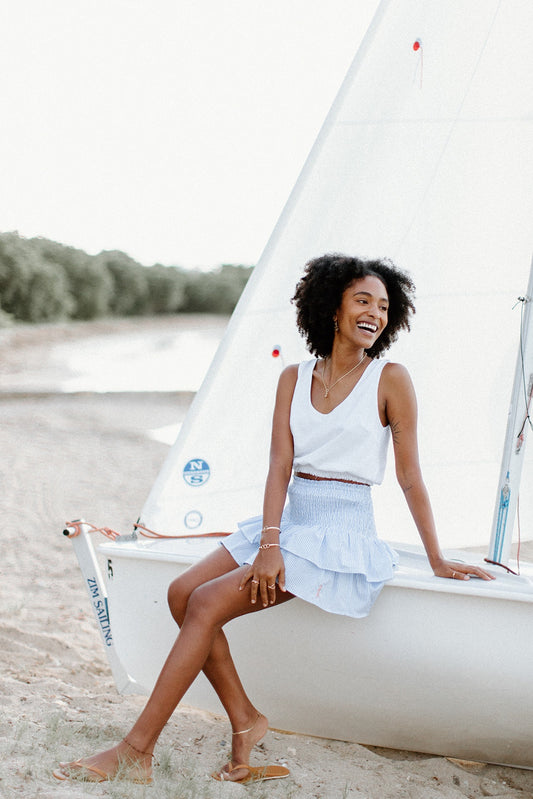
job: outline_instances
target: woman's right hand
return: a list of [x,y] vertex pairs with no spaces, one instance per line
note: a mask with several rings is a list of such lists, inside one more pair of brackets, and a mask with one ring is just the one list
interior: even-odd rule
[[250,581],[251,588],[250,595],[251,603],[255,604],[259,595],[264,608],[270,604],[274,604],[276,597],[276,586],[285,593],[285,568],[283,558],[278,547],[272,547],[268,549],[259,551],[252,565],[244,572],[243,577],[239,586],[239,590],[243,590]]

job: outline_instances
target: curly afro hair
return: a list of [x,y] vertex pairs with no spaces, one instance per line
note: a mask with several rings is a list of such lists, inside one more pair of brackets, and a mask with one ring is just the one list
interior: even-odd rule
[[334,253],[311,260],[306,265],[304,274],[297,284],[293,301],[297,310],[297,327],[306,340],[308,351],[319,357],[326,357],[331,354],[334,337],[333,317],[340,306],[344,291],[353,281],[368,276],[374,276],[380,279],[386,287],[389,300],[388,324],[374,344],[366,353],[371,357],[380,357],[397,338],[401,329],[410,330],[410,317],[415,311],[413,300],[415,288],[409,276],[387,260],[366,260]]

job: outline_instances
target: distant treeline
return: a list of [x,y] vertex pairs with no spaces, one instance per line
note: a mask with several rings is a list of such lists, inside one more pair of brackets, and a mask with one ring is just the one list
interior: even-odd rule
[[100,317],[150,315],[198,312],[228,314],[232,312],[251,273],[252,267],[225,264],[209,273],[164,265],[143,266],[121,251],[104,251],[94,257],[81,250],[39,237],[27,239],[15,233],[2,233],[0,237],[0,323],[15,320],[30,322],[48,322],[67,319],[86,320]]

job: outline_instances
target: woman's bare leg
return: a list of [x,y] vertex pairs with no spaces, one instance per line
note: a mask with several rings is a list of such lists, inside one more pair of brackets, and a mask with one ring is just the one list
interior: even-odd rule
[[[251,604],[249,587],[238,591],[244,567],[238,568],[230,554],[221,547],[219,551],[187,572],[192,584],[198,583],[190,593],[182,621],[180,633],[143,712],[127,737],[142,751],[150,751],[163,727],[187,689],[202,669],[206,671],[229,715],[235,733],[257,723],[258,712],[247,697],[234,665],[226,638],[221,627],[231,619],[262,609],[261,603]],[[250,733],[253,738],[264,727],[258,739],[264,734],[268,722],[264,718],[264,725],[258,722]],[[246,747],[247,736],[240,736],[234,745],[241,750]],[[278,592],[275,605],[288,600],[292,595]],[[221,570],[222,574],[215,577],[210,576]]]
[[[202,670],[211,683],[227,713],[232,727],[232,763],[248,763],[251,750],[264,736],[268,728],[268,720],[252,703],[246,693],[234,664],[227,639],[223,631],[219,630],[215,637],[210,651]],[[169,606],[174,619],[180,627],[183,623],[189,598],[194,589],[209,580],[226,573],[228,566],[231,570],[238,567],[230,554],[221,546],[223,557],[214,553],[188,569],[169,586]],[[291,594],[281,594],[281,602],[291,598]],[[236,771],[231,777],[238,778],[244,775]]]
[[[240,759],[240,754],[248,754],[262,728],[267,723],[264,717],[257,719],[258,715],[246,696],[235,670],[225,637],[221,632],[222,625],[233,618],[262,609],[261,603],[251,604],[249,587],[239,591],[243,567],[237,568],[232,556],[222,547],[192,569],[196,571],[195,580],[205,574],[205,581],[199,583],[189,596],[180,633],[167,659],[145,708],[123,742],[109,750],[82,761],[83,765],[94,766],[107,774],[115,774],[121,765],[130,763],[136,775],[149,772],[153,747],[170,716],[190,685],[209,659],[208,670],[224,705],[228,708],[232,722],[245,717],[252,707],[256,724],[249,734],[234,737],[234,757]],[[292,596],[278,591],[275,604],[288,600]],[[70,772],[76,770],[75,764],[68,764]],[[212,579],[214,573],[220,574]],[[264,718],[264,725],[259,723]],[[234,711],[234,703],[238,710]]]
[[[234,732],[238,732],[248,728],[257,718],[258,712],[247,696],[237,673],[224,632],[220,630],[215,637],[210,652],[204,663],[203,672],[211,683],[227,713]],[[218,550],[191,567],[170,585],[168,593],[169,608],[175,621],[181,627],[184,620],[190,595],[197,587],[237,568],[237,564],[226,549],[220,546]]]

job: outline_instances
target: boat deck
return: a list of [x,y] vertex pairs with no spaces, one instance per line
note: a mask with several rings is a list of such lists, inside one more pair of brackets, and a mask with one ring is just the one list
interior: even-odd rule
[[[429,565],[422,546],[400,545],[389,542],[399,555],[399,565],[394,578],[389,584],[397,588],[404,588],[478,596],[512,599],[516,601],[533,602],[533,563],[521,564],[520,575],[508,574],[503,568],[486,564],[480,554],[458,550],[446,550],[445,554],[448,559],[480,566],[496,576],[496,580],[488,582],[474,577],[469,580],[452,580],[435,577]],[[98,545],[98,551],[107,557],[141,559],[147,561],[163,561],[189,565],[198,561],[218,546],[225,539],[196,537],[181,539],[162,539],[154,540],[122,536],[112,543],[106,543]]]

